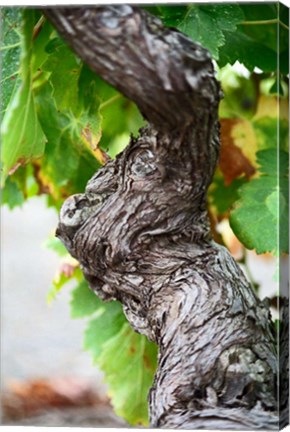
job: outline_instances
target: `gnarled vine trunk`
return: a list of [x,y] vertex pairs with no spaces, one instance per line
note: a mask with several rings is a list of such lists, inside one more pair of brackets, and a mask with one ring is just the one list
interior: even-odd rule
[[119,5],[94,7],[45,9],[45,13],[77,54],[96,72],[137,104],[148,124],[116,159],[107,163],[89,182],[84,193],[70,197],[63,205],[57,234],[80,264],[91,287],[104,300],[116,299],[122,302],[125,314],[133,328],[159,345],[158,366],[149,400],[151,426],[165,428],[278,429],[276,394],[278,372],[274,333],[267,305],[257,299],[242,272],[226,249],[214,243],[211,237],[207,215],[206,194],[216,166],[219,152],[218,106],[221,92],[215,77],[210,55],[205,49],[173,29],[164,28],[159,20],[134,6]]

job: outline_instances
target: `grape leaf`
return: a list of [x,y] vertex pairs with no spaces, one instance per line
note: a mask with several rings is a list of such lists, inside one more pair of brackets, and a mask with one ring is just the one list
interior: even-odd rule
[[49,204],[59,207],[62,197],[70,194],[79,192],[83,190],[88,180],[106,160],[106,154],[100,149],[99,144],[101,136],[102,117],[100,113],[100,106],[101,98],[96,75],[85,66],[59,38],[55,37],[47,43],[45,49],[48,56],[41,69],[49,74],[48,81],[36,88],[38,114],[48,141],[44,158],[41,165],[41,176],[44,183],[51,191]]
[[281,150],[287,151],[288,147],[288,134],[289,130],[288,125],[288,121],[284,119],[278,119],[274,117],[267,117],[269,116],[256,119],[252,120],[252,124],[257,140],[257,146],[259,150],[274,148],[277,148],[277,128],[279,132],[279,146]]
[[[241,31],[252,38],[261,45],[261,49],[264,46],[269,48],[280,55],[280,68],[286,75],[288,70],[289,50],[289,30],[287,30],[287,26],[289,27],[287,8],[281,3],[257,4],[241,4],[240,6],[244,13],[245,17],[245,24],[240,27]],[[260,25],[253,25],[253,23],[261,21]],[[278,21],[280,24],[278,33]]]
[[99,313],[97,317],[89,321],[88,325],[85,331],[84,338],[84,348],[89,351],[92,356],[94,364],[98,362],[98,359],[101,354],[104,343],[114,336],[119,333],[122,327],[126,321],[122,308],[121,304],[118,302],[103,303],[103,307],[99,311]]
[[102,305],[103,303],[89,287],[87,282],[83,279],[72,292],[72,298],[71,296],[70,306],[71,316],[73,319],[78,318],[82,318],[92,314],[98,310]]
[[277,152],[277,149],[261,150],[257,154],[257,161],[260,166],[260,177],[252,180],[240,188],[240,198],[230,216],[230,223],[233,230],[241,242],[249,249],[255,249],[258,254],[269,252],[276,254],[283,252],[288,252],[288,192],[289,188],[287,175],[288,171],[288,154],[283,151]]
[[55,301],[56,296],[63,287],[74,279],[76,279],[78,282],[82,280],[82,274],[80,269],[79,269],[77,261],[69,256],[67,259],[61,262],[60,267],[57,273],[52,282],[52,284],[47,294],[47,303],[50,304],[54,299]]
[[83,110],[77,118],[71,110],[66,110],[60,111],[56,105],[53,95],[53,89],[50,83],[47,83],[37,91],[37,107],[39,118],[46,136],[48,142],[45,151],[45,157],[42,162],[41,169],[42,173],[55,192],[57,198],[61,198],[65,189],[67,194],[77,193],[83,190],[88,180],[100,166],[100,164],[95,157],[92,150],[85,146],[82,140],[82,134],[84,129],[90,125],[90,121],[88,113]]
[[49,55],[46,48],[49,43],[50,38],[54,31],[54,29],[52,25],[49,21],[45,19],[43,15],[40,15],[40,17],[34,28],[33,47],[33,62],[32,64],[34,76],[33,75],[34,83],[34,87],[36,80],[43,76],[43,65],[46,61]]
[[222,67],[228,63],[233,64],[237,61],[244,64],[251,72],[256,66],[265,72],[275,72],[277,69],[277,53],[271,49],[261,44],[251,37],[239,30],[233,33],[227,32],[225,36],[225,44],[220,48],[219,66]]
[[[53,89],[52,95],[59,110],[70,109],[76,112],[77,107],[79,107],[78,98],[78,82],[82,67],[82,63],[66,45],[55,44],[54,50],[49,49],[49,43],[46,47],[46,51],[49,50],[49,55],[42,67],[43,70],[51,73],[49,79]],[[55,41],[53,39],[50,43]]]
[[17,184],[8,177],[5,186],[1,192],[1,203],[2,205],[7,204],[8,208],[11,209],[16,208],[14,207],[21,206],[24,202],[24,196],[23,192],[19,189]]
[[[278,3],[261,4],[258,3],[254,4],[240,4],[240,6],[243,11],[245,17],[244,22],[240,27],[244,33],[253,38],[274,51],[277,51],[278,47],[277,42],[277,22],[274,21],[278,19]],[[256,25],[251,23],[260,22],[258,21],[262,21],[262,24]],[[281,27],[280,31],[286,32],[285,28]],[[286,46],[282,46],[279,48],[285,49]],[[283,38],[283,43],[285,43],[284,36]]]
[[[220,54],[219,65],[223,66],[228,62],[233,65],[237,61],[244,64],[251,72],[256,66],[265,72],[272,72],[277,73],[278,63],[278,55],[280,58],[279,63],[280,71],[284,74],[288,74],[289,52],[288,37],[289,31],[287,28],[289,22],[281,24],[284,10],[284,6],[277,3],[261,4],[245,4],[239,5],[244,15],[244,20],[239,25],[238,31],[229,33],[225,32],[226,43],[221,47]],[[278,23],[280,24],[278,33]],[[279,12],[280,14],[280,22],[279,19]]]
[[257,153],[257,159],[260,166],[260,172],[263,174],[274,177],[280,177],[282,178],[287,177],[288,173],[289,163],[288,157],[288,153],[283,151],[277,152],[277,149],[272,149],[268,151],[261,151]]
[[238,191],[241,186],[247,182],[244,178],[239,178],[232,181],[230,185],[225,185],[225,182],[223,178],[216,175],[212,184],[209,191],[209,197],[211,204],[215,206],[219,215],[223,215],[227,213],[232,207],[234,203],[238,200],[239,196]]
[[4,116],[1,128],[2,138],[2,160],[3,166],[2,181],[3,186],[8,173],[15,171],[21,165],[34,158],[40,157],[44,150],[45,138],[37,117],[32,89],[32,74],[31,70],[32,56],[32,41],[34,25],[34,15],[33,10],[24,10],[23,15],[23,32],[21,40],[22,48],[21,66],[20,70],[22,82],[20,86],[15,93],[8,106]]
[[[123,417],[132,424],[148,424],[147,403],[147,395],[153,380],[153,375],[156,369],[157,349],[153,343],[147,341],[145,337],[137,334],[132,330],[127,322],[122,310],[122,305],[118,302],[103,303],[97,311],[97,316],[89,321],[84,336],[84,348],[90,352],[94,361],[105,373],[105,378],[109,386],[109,394],[112,399],[112,403],[117,414]],[[74,309],[78,310],[78,303],[74,302]],[[91,310],[88,304],[84,310]]]
[[107,383],[109,384],[109,393],[116,414],[122,416],[132,425],[148,425],[148,411],[147,398],[149,389],[152,384],[157,362],[157,349],[156,345],[148,341],[145,336],[137,335],[130,327],[127,323],[122,326],[121,331],[103,345],[103,350],[98,360],[98,364],[105,373]]
[[127,99],[120,93],[100,78],[95,75],[95,81],[99,97],[101,101],[100,110],[102,129],[102,136],[100,142],[100,147],[104,149],[112,158],[129,143],[130,134],[136,135],[138,131],[145,123],[143,118],[135,104],[131,101]]
[[38,186],[34,179],[33,172],[33,168],[31,164],[30,165],[22,166],[18,168],[16,172],[11,175],[7,177],[4,187],[1,189],[2,201],[2,205],[7,204],[9,208],[13,208],[17,206],[21,206],[27,198],[29,198],[38,194]]
[[11,98],[20,84],[19,77],[18,79],[20,63],[20,45],[22,17],[21,8],[1,8],[0,12],[1,16],[1,25],[2,29],[1,34],[1,79],[0,83],[1,89],[1,115],[3,116]]
[[176,27],[189,36],[196,42],[200,43],[209,50],[215,59],[219,59],[219,48],[225,44],[225,32],[234,32],[238,23],[243,20],[243,13],[239,6],[234,4],[209,4],[205,5],[191,4],[186,6],[160,7],[158,8],[165,24]]
[[57,237],[53,236],[54,237],[50,237],[44,242],[44,246],[58,254],[61,257],[65,257],[69,256],[69,254],[67,250],[63,244]]

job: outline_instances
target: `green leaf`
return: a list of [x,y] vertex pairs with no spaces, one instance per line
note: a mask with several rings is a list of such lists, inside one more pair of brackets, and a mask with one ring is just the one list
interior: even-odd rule
[[223,178],[221,177],[215,176],[214,180],[209,192],[209,197],[212,203],[216,208],[219,215],[223,215],[229,211],[232,207],[234,203],[238,200],[239,196],[238,190],[242,185],[246,183],[246,181],[244,178],[234,179],[230,185],[226,186]]
[[138,131],[145,123],[143,118],[135,104],[126,98],[112,87],[98,77],[96,77],[96,84],[101,102],[100,107],[100,113],[102,120],[102,137],[99,145],[112,157],[114,157],[121,150],[129,143],[130,136],[131,134],[136,135]]
[[[154,343],[148,342],[145,337],[137,334],[132,330],[127,322],[122,310],[122,305],[118,302],[103,303],[97,311],[97,316],[89,321],[85,332],[84,343],[84,348],[90,352],[94,362],[104,371],[106,381],[109,385],[109,394],[112,399],[112,403],[117,414],[123,417],[132,424],[148,424],[147,403],[147,394],[152,383],[157,361],[157,349]],[[85,310],[91,311],[90,307],[86,302]],[[74,306],[77,308],[77,301]]]
[[84,335],[84,348],[89,351],[92,356],[94,363],[97,363],[99,356],[101,355],[104,343],[114,336],[119,332],[126,321],[122,308],[121,304],[118,302],[103,303],[102,307],[99,311],[99,315],[95,318],[89,321],[89,322]]
[[49,21],[45,19],[43,15],[41,15],[38,21],[35,26],[34,30],[33,47],[33,64],[32,62],[34,76],[33,78],[35,82],[43,73],[43,66],[47,59],[49,55],[46,48],[49,43],[51,36],[55,30],[52,25]]
[[10,209],[12,209],[18,206],[21,206],[24,202],[24,196],[23,192],[19,189],[17,184],[9,178],[8,178],[5,184],[5,186],[1,192],[1,203],[2,205],[6,204],[9,208]]
[[24,10],[23,15],[23,33],[21,41],[22,45],[21,70],[20,69],[22,82],[13,97],[8,106],[4,116],[1,129],[2,137],[2,161],[3,165],[2,184],[3,184],[9,172],[15,171],[21,165],[34,158],[38,158],[43,154],[44,148],[45,138],[37,117],[32,89],[32,75],[31,71],[32,53],[32,42],[34,23],[34,15],[33,10]]
[[209,4],[205,5],[191,4],[186,6],[173,6],[159,7],[163,13],[163,20],[166,25],[174,26],[192,38],[196,42],[200,43],[209,50],[216,60],[219,56],[219,48],[225,44],[225,32],[234,32],[238,23],[243,20],[243,14],[239,6],[234,4]]
[[[280,55],[280,70],[286,74],[288,73],[289,47],[289,30],[287,30],[287,25],[289,28],[288,15],[288,10],[284,5],[277,2],[278,3],[260,4],[259,3],[253,4],[242,4],[240,5],[245,15],[245,24],[240,27],[240,30],[260,44],[262,49],[264,46],[269,48],[276,53]],[[278,30],[278,20],[279,22],[279,33]]]
[[78,106],[78,82],[82,67],[82,63],[66,45],[56,45],[55,49],[50,54],[42,67],[45,72],[50,72],[50,82],[53,88],[52,96],[55,100],[56,105],[59,110],[70,109],[75,111]]
[[244,3],[239,5],[244,15],[244,20],[238,25],[238,31],[230,33],[225,32],[225,37],[226,41],[220,52],[219,66],[223,66],[228,63],[233,64],[237,61],[244,64],[251,72],[256,66],[265,72],[272,72],[277,73],[278,63],[278,56],[280,56],[279,64],[281,73],[288,74],[289,53],[288,36],[289,32],[287,25],[279,25],[279,34],[278,31],[279,13],[278,8],[283,9],[282,5],[277,3],[261,4],[248,4]]
[[44,242],[44,246],[58,254],[61,257],[69,256],[69,254],[67,250],[63,244],[57,237],[53,236],[51,237],[50,237]]
[[82,278],[82,274],[81,271],[78,266],[67,263],[66,264],[65,262],[61,265],[69,267],[69,274],[61,268],[59,272],[56,275],[52,282],[52,284],[47,294],[46,300],[49,305],[55,299],[57,295],[63,287],[74,279],[75,279],[79,282]]
[[13,8],[9,7],[0,9],[2,30],[1,33],[1,78],[0,84],[1,88],[1,115],[4,115],[5,112],[10,100],[13,96],[20,84],[20,80],[18,79],[20,63],[20,46],[22,15],[20,8]]
[[219,66],[222,67],[229,63],[233,65],[236,61],[243,63],[251,72],[256,66],[265,72],[277,72],[277,53],[271,49],[261,44],[251,37],[239,30],[233,33],[225,33],[225,44],[220,50]]
[[[277,51],[277,23],[273,21],[278,20],[278,15],[277,4],[261,4],[257,3],[255,4],[241,4],[240,6],[243,11],[245,17],[244,20],[244,24],[240,26],[240,30],[261,44],[266,46],[274,51]],[[260,23],[262,24],[252,24],[255,23]]]
[[53,190],[53,194],[56,198],[60,199],[62,195],[62,188],[67,188],[66,193],[70,194],[79,192],[83,190],[88,180],[101,165],[94,156],[92,151],[83,143],[82,134],[85,128],[90,127],[89,118],[85,112],[81,113],[80,117],[76,117],[72,111],[68,110],[60,111],[56,105],[53,95],[53,89],[49,82],[37,90],[37,106],[39,118],[46,136],[48,142],[45,151],[45,157],[42,163],[42,172]]
[[98,361],[99,366],[105,373],[106,381],[109,385],[109,394],[116,414],[123,417],[132,425],[148,425],[148,407],[147,400],[148,392],[152,384],[157,362],[157,349],[156,345],[148,341],[145,336],[137,335],[126,322],[118,334],[104,344],[102,353]]
[[32,167],[28,165],[19,167],[19,168],[14,174],[7,177],[4,187],[1,190],[2,201],[1,205],[7,204],[8,207],[12,209],[17,206],[21,206],[27,198],[37,195],[38,191],[38,187],[34,180],[34,178],[32,175]]
[[71,296],[70,306],[71,316],[73,319],[78,318],[82,318],[92,314],[98,310],[102,305],[103,303],[89,287],[87,282],[83,279],[78,285],[72,292],[72,298]]
[[277,179],[287,177],[288,173],[289,166],[288,153],[281,151],[278,152],[277,149],[272,149],[268,151],[261,151],[257,152],[257,160],[260,165],[260,172],[263,174],[277,178]]
[[281,79],[280,79],[277,77],[274,82],[270,89],[269,88],[269,93],[271,94],[278,95],[283,97],[284,95],[284,91]]
[[50,288],[47,294],[46,299],[47,303],[50,304],[55,299],[57,295],[66,283],[67,284],[70,280],[70,278],[69,278],[62,273],[54,279]]
[[105,379],[109,386],[109,392],[115,412],[132,424],[148,424],[147,401],[148,392],[152,383],[157,361],[157,347],[143,336],[136,334],[130,327],[126,320],[120,302],[114,302],[105,303],[100,300],[89,289],[85,282],[74,290],[71,305],[72,317],[77,318],[83,317],[93,314],[97,314],[88,323],[84,336],[84,348],[90,352],[94,362],[105,372]]
[[289,133],[288,121],[284,119],[278,119],[274,117],[262,117],[251,122],[254,129],[256,135],[257,141],[257,145],[259,150],[274,148],[277,148],[278,144],[277,139],[278,135],[277,130],[279,131],[279,146],[281,150],[287,151],[288,147],[288,131]]
[[269,252],[276,254],[283,252],[288,253],[288,196],[289,192],[288,177],[288,154],[283,151],[277,152],[277,149],[261,150],[257,154],[257,161],[260,166],[260,177],[252,180],[240,188],[240,198],[231,214],[230,223],[233,230],[241,242],[249,249],[255,249],[258,254]]

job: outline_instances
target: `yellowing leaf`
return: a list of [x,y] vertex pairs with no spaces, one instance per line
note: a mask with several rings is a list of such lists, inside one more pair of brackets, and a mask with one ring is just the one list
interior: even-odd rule
[[235,145],[232,135],[231,135],[233,126],[239,122],[235,119],[221,119],[221,148],[219,161],[219,165],[222,172],[225,180],[225,184],[228,185],[235,179],[244,174],[248,178],[254,174],[255,170],[249,159],[247,158],[239,147]]
[[102,134],[100,127],[96,135],[94,134],[90,125],[91,124],[87,124],[83,129],[81,132],[81,138],[83,142],[96,158],[101,165],[103,165],[109,160],[109,156],[101,149],[98,147]]

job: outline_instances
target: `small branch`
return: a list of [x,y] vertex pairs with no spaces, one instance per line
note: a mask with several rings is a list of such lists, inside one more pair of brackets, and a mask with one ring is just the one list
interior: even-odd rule
[[279,19],[273,19],[269,20],[264,20],[248,21],[244,21],[238,24],[239,25],[244,25],[248,26],[255,25],[267,25],[278,24],[282,26],[284,28],[289,31],[289,27]]

